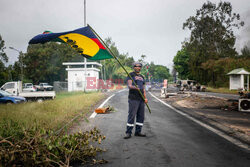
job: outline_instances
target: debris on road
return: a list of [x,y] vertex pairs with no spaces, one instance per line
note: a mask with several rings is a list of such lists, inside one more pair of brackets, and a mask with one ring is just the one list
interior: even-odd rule
[[100,108],[95,109],[95,112],[98,114],[102,114],[111,113],[109,112],[114,111],[114,108],[110,106],[106,107]]

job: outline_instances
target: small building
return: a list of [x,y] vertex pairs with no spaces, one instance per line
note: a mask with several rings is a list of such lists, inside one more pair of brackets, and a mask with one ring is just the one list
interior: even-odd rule
[[[250,72],[246,71],[244,68],[241,68],[233,70],[227,74],[227,76],[228,74],[230,78],[229,81],[230,79],[229,89],[232,90],[236,90],[240,89],[247,90],[248,92],[249,88],[249,76]],[[246,78],[246,82],[245,80]]]
[[96,85],[96,84],[99,79],[99,75],[100,69],[98,69],[98,67],[102,67],[102,65],[96,62],[87,62],[86,65],[87,65],[86,72],[85,71],[85,63],[83,62],[64,62],[63,65],[67,66],[66,70],[68,73],[67,77],[68,76],[67,80],[68,84],[68,90],[69,92],[74,91],[85,91],[97,90]]

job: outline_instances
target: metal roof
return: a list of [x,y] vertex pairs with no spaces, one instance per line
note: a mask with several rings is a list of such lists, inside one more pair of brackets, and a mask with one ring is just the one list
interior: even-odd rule
[[[68,65],[66,66],[72,65],[70,66],[77,65],[85,65],[85,62],[63,62],[62,65]],[[86,62],[87,65],[96,65],[101,67],[102,65],[102,64],[95,62]]]
[[244,74],[249,75],[250,73],[250,72],[247,71],[243,68],[237,68],[239,69],[235,69],[231,71],[228,73],[227,74],[227,75],[231,75],[240,74],[238,75]]

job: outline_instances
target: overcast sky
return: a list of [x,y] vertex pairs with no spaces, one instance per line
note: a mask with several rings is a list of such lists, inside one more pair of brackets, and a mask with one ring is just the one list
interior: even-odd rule
[[[200,9],[205,0],[87,0],[87,23],[90,24],[103,39],[110,37],[117,47],[120,53],[126,53],[138,60],[142,54],[147,56],[146,61],[152,61],[156,64],[166,65],[169,68],[171,68],[173,58],[181,47],[181,42],[190,35],[190,31],[181,29],[184,21],[190,16],[196,15],[196,9]],[[53,32],[61,32],[73,30],[84,26],[84,0],[0,0],[0,34],[5,42],[6,52],[9,58],[9,65],[17,60],[18,52],[8,48],[11,46],[26,53],[29,40],[36,35],[41,33],[45,30],[49,30]],[[233,12],[239,13],[246,25],[234,33],[237,37],[237,42],[236,46],[238,50],[250,40],[250,0],[229,0],[233,7]],[[214,3],[220,0],[209,0]]]

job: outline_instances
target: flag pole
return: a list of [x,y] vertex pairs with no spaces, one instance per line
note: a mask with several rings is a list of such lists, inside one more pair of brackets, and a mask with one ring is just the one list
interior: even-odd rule
[[[119,60],[113,53],[105,43],[100,36],[96,33],[92,27],[88,24],[87,26],[89,26],[93,33],[97,35],[97,36],[105,46],[109,52],[115,59],[127,74],[132,81],[136,88],[138,88],[137,84],[135,82],[131,76],[125,68],[121,63]],[[145,100],[144,96],[140,90],[140,89],[138,90],[143,100],[145,101]],[[147,103],[145,103],[148,109],[150,114],[151,114],[151,111]]]

